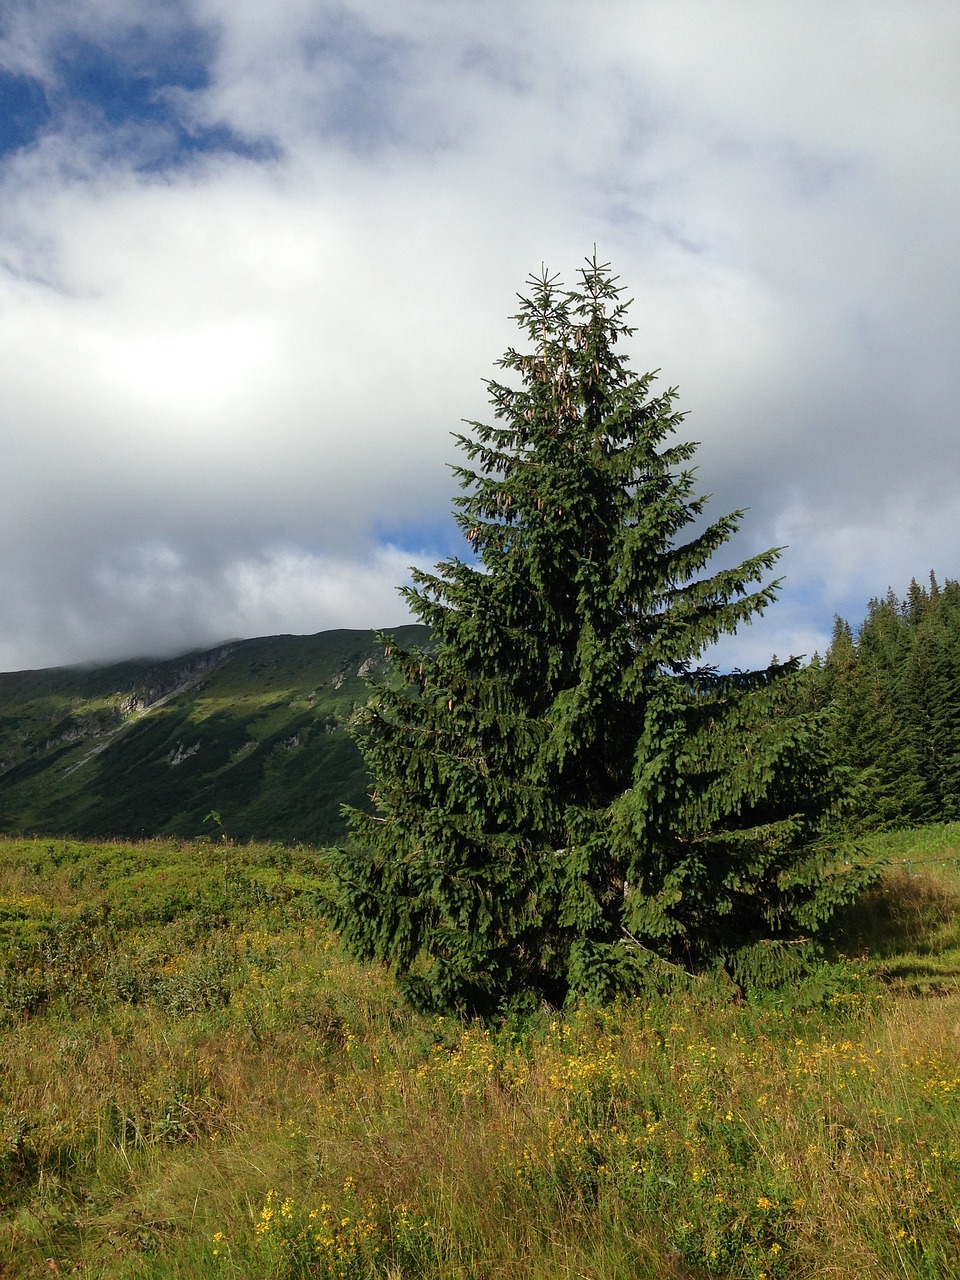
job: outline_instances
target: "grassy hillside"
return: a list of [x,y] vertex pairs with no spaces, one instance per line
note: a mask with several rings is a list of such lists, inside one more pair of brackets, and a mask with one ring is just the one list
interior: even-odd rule
[[844,921],[836,958],[805,991],[753,1005],[702,992],[536,1017],[491,1028],[417,1016],[399,1004],[384,973],[346,960],[323,922],[324,855],[310,850],[167,842],[89,845],[54,839],[0,841],[0,1274],[25,1277],[74,1274],[127,1280],[298,1277],[362,1280],[698,1280],[704,1276],[775,1280],[829,1276],[937,1278],[960,1275],[957,1206],[960,1202],[960,824],[888,837],[889,877]]
[[[362,763],[344,728],[351,711],[367,694],[360,673],[382,658],[382,649],[366,631],[331,631],[312,636],[284,636],[238,642],[164,662],[131,662],[100,668],[70,668],[0,675],[0,831],[140,838],[160,834],[191,837],[212,829],[206,817],[215,810],[230,837],[320,843],[341,833],[340,803],[364,804],[367,786]],[[398,637],[426,637],[424,627],[397,628]]]

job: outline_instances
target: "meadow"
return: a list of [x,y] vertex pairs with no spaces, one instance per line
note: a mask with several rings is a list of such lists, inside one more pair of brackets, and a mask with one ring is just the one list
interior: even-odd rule
[[0,841],[0,1275],[120,1277],[501,1280],[695,1280],[700,1277],[960,1277],[960,823],[875,838],[874,849],[890,863],[879,886],[841,921],[833,957],[812,979],[776,996],[733,998],[705,986],[613,1006],[550,1011],[488,1027],[416,1014],[399,1001],[387,974],[344,958],[324,920],[326,881],[322,851],[210,842],[86,843],[44,838]]

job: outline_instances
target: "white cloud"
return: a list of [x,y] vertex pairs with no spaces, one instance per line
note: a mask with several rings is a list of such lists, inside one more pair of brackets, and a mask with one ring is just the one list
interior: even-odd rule
[[259,630],[295,630],[377,622],[361,598],[387,610],[386,573],[437,553],[384,550],[381,535],[418,545],[450,508],[451,429],[487,412],[481,381],[515,333],[506,318],[527,274],[544,262],[570,276],[595,241],[635,295],[636,364],[678,384],[715,512],[749,504],[741,552],[789,541],[784,601],[744,637],[745,649],[764,643],[776,617],[780,654],[828,632],[833,611],[861,611],[868,595],[927,572],[957,573],[955,404],[958,398],[955,230],[959,15],[940,3],[726,4],[613,0],[602,9],[545,0],[472,4],[209,0],[179,7],[86,0],[80,5],[12,6],[0,42],[0,64],[45,76],[54,103],[64,81],[58,55],[78,33],[142,60],[152,38],[171,56],[180,22],[209,31],[208,83],[168,91],[188,133],[218,127],[274,146],[258,159],[222,150],[142,169],[155,125],[134,120],[121,132],[64,102],[46,137],[0,168],[0,356],[4,369],[1,492],[4,665],[26,666]]

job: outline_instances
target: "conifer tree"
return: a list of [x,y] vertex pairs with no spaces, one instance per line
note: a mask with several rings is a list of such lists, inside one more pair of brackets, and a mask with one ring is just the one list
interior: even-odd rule
[[922,782],[922,802],[919,815],[925,821],[956,819],[960,814],[960,614],[957,610],[958,586],[948,579],[942,590],[932,572],[927,591],[913,581],[903,611],[912,625],[911,640],[898,671],[897,691],[903,710],[905,737],[914,752]]
[[800,705],[793,662],[725,675],[699,662],[710,645],[762,611],[774,599],[777,584],[764,581],[779,556],[773,549],[728,569],[710,569],[712,557],[738,529],[742,512],[703,525],[690,462],[697,446],[672,438],[681,422],[674,389],[656,394],[653,374],[635,375],[621,346],[632,332],[616,277],[593,258],[570,291],[546,273],[531,279],[517,318],[527,344],[498,362],[516,382],[488,382],[496,422],[455,437],[468,463],[453,468],[463,491],[454,501],[469,553],[415,574],[405,594],[414,615],[433,630],[430,646],[404,651],[385,637],[393,675],[374,689],[355,730],[373,780],[373,813],[350,813],[356,844],[337,853],[338,923],[348,948],[391,965],[417,1004],[489,1014],[524,996],[556,1003],[578,994],[599,998],[639,988],[653,973],[723,964],[734,973],[755,948],[805,938],[865,881],[860,868],[837,871],[815,838],[834,797],[821,724]]
[[896,826],[921,819],[923,787],[918,757],[909,735],[901,679],[912,643],[912,633],[903,608],[891,589],[883,599],[873,598],[855,640],[856,665],[847,690],[847,699],[843,711],[846,757],[860,773],[861,826]]
[[854,636],[849,624],[839,619],[825,661],[810,672],[815,699],[830,705],[831,741],[836,756],[855,776],[849,811],[854,826],[864,829],[956,818],[960,813],[960,586],[948,578],[942,588],[931,572],[929,589],[912,580],[906,597],[901,602],[891,588],[883,598],[869,600],[866,617]]

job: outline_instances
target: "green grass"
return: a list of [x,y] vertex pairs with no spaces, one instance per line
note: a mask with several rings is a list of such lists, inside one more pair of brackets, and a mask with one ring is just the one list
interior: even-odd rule
[[930,995],[957,990],[960,980],[960,823],[936,824],[909,831],[884,833],[859,842],[868,852],[888,862],[890,867],[877,888],[844,917],[842,946],[867,956],[870,969],[898,991]]
[[345,959],[323,921],[323,857],[312,850],[206,843],[91,844],[51,839],[0,841],[0,1275],[124,1278],[291,1277],[582,1280],[724,1277],[945,1277],[959,1275],[957,1206],[960,1202],[960,988],[955,971],[959,828],[955,825],[884,838],[891,867],[882,886],[849,913],[817,998],[741,1004],[675,996],[597,1011],[585,1008],[487,1027],[418,1016],[400,1004],[387,974]]
[[[370,632],[340,630],[311,636],[279,636],[237,642],[219,649],[160,662],[134,662],[99,668],[72,668],[0,674],[0,829],[10,833],[70,833],[93,839],[104,833],[131,838],[160,835],[190,839],[205,831],[204,819],[213,807],[222,812],[225,828],[236,839],[268,838],[288,842],[324,843],[343,836],[342,802],[363,806],[368,792],[366,770],[345,726],[355,705],[368,697],[360,670],[384,650]],[[425,627],[407,626],[396,630],[409,641],[427,638]]]

